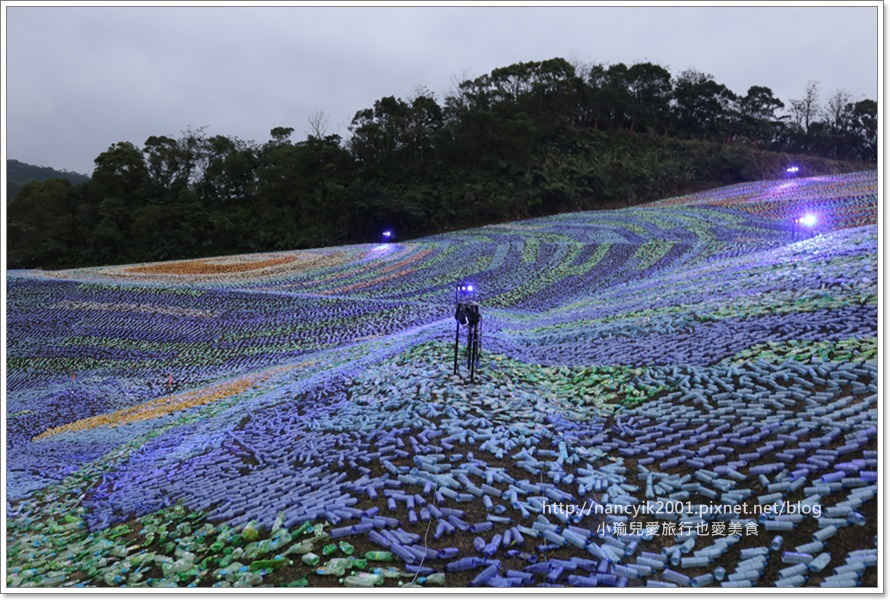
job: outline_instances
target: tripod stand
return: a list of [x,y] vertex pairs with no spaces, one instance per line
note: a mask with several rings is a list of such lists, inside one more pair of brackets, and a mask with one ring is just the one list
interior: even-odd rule
[[459,373],[459,362],[460,328],[462,324],[467,326],[467,344],[466,351],[467,367],[470,373],[470,381],[475,383],[475,376],[478,364],[480,351],[480,329],[479,322],[481,317],[477,303],[459,303],[456,313],[456,326],[454,356],[454,375]]

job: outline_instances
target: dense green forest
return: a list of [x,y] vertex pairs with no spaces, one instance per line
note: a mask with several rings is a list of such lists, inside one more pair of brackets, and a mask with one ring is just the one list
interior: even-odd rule
[[68,171],[61,171],[48,167],[31,165],[14,159],[8,159],[6,163],[7,167],[7,174],[6,185],[8,198],[15,198],[26,183],[34,181],[42,182],[51,179],[64,179],[76,184],[82,184],[88,181],[89,176]]
[[877,168],[877,103],[871,99],[854,102],[841,90],[821,106],[816,82],[786,106],[768,87],[754,86],[741,96],[707,75],[691,69],[676,75],[653,63],[575,66],[562,58],[511,65],[461,83],[441,101],[423,88],[407,99],[385,96],[354,115],[348,139],[328,133],[323,111],[312,116],[307,138],[294,142],[292,127],[275,127],[264,144],[190,129],[176,137],[150,136],[141,147],[125,140],[98,155],[90,181],[79,183],[56,179],[27,183],[8,205],[8,266],[52,268],[148,261],[376,241],[382,228],[394,228],[402,240],[430,233],[560,212],[615,207],[737,182],[781,177],[789,163],[801,166],[800,176]]

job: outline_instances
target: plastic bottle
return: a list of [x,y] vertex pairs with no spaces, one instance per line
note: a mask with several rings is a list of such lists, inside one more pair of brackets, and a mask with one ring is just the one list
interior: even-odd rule
[[239,562],[232,562],[227,568],[223,569],[223,575],[227,581],[234,581],[237,575],[247,570],[246,566]]
[[360,572],[353,575],[348,576],[341,580],[344,586],[349,587],[372,587],[378,585],[383,581],[382,575],[363,572]]
[[813,560],[813,555],[805,553],[785,551],[782,555],[781,559],[783,564],[792,565],[803,563],[808,563]]
[[393,557],[392,552],[386,551],[369,551],[364,554],[364,558],[374,561],[387,562],[393,562]]
[[316,573],[320,575],[333,576],[342,577],[351,565],[351,561],[349,559],[339,558],[335,558],[330,560],[322,566],[316,569]]
[[266,554],[271,551],[271,540],[266,539],[258,542],[253,542],[244,548],[243,555],[246,559],[253,559]]
[[828,539],[833,536],[838,532],[838,527],[832,525],[818,530],[812,534],[812,540],[815,541],[825,542]]
[[283,527],[285,516],[285,511],[280,511],[277,515],[276,519],[273,524],[272,529],[273,534]]
[[281,556],[277,556],[273,559],[257,560],[252,562],[248,568],[252,571],[257,571],[261,570],[272,571],[293,562]]
[[706,573],[690,579],[690,583],[692,587],[702,587],[707,586],[711,584],[715,581],[715,577],[711,573]]
[[293,537],[286,529],[280,529],[270,541],[268,547],[272,551],[276,551],[292,541]]
[[482,564],[484,564],[482,560],[476,557],[465,557],[449,563],[445,567],[446,571],[453,572],[473,569]]
[[237,576],[233,587],[252,587],[262,583],[262,576],[255,572],[242,572]]
[[348,541],[342,540],[338,543],[340,550],[344,552],[348,556],[354,554],[354,548]]
[[54,587],[59,586],[65,582],[67,578],[65,572],[60,573],[48,574],[41,579],[41,587]]
[[284,555],[297,554],[304,555],[312,551],[314,544],[314,540],[305,540],[293,545],[289,548],[283,553]]
[[824,552],[820,554],[807,564],[807,566],[810,572],[821,572],[829,563],[831,559],[831,553]]
[[184,557],[172,562],[165,562],[162,566],[162,572],[165,578],[190,570],[194,567],[191,557]]
[[259,532],[254,521],[250,521],[243,529],[241,533],[245,541],[251,542],[259,539]]
[[294,532],[294,536],[298,536],[302,535],[306,533],[312,533],[314,528],[310,522],[306,521]]
[[310,566],[314,566],[318,564],[321,560],[319,556],[311,552],[303,554],[302,558],[302,562]]
[[857,512],[852,512],[847,515],[847,521],[855,525],[861,526],[865,525],[867,521],[865,517],[861,514]]
[[488,581],[497,574],[499,565],[493,564],[487,567],[480,572],[470,583],[471,586],[480,586]]

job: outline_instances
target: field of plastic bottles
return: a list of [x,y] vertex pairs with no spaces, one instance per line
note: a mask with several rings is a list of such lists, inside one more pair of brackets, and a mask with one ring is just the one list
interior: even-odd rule
[[[396,586],[497,587],[876,587],[878,583],[878,229],[877,172],[742,184],[625,209],[571,213],[391,243],[59,271],[7,272],[6,587],[241,587]],[[454,374],[454,286],[472,283],[482,309],[480,361],[476,381],[471,383],[463,353]]]

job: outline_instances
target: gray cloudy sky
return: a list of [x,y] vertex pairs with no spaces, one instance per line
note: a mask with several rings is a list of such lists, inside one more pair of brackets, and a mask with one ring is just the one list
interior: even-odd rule
[[822,102],[840,88],[849,92],[854,100],[878,98],[878,5],[850,6],[584,7],[305,7],[48,7],[8,3],[4,6],[6,43],[6,157],[34,164],[91,174],[94,158],[114,142],[127,140],[139,146],[151,135],[177,136],[188,127],[208,126],[207,132],[264,142],[273,126],[291,126],[302,140],[312,111],[322,110],[329,116],[329,132],[348,136],[347,126],[356,112],[386,95],[408,97],[421,84],[442,98],[458,82],[516,62],[562,57],[581,62],[655,62],[677,75],[690,66],[709,74],[735,92],[744,94],[751,85],[766,85],[784,102],[801,97],[808,80],[819,81]]

